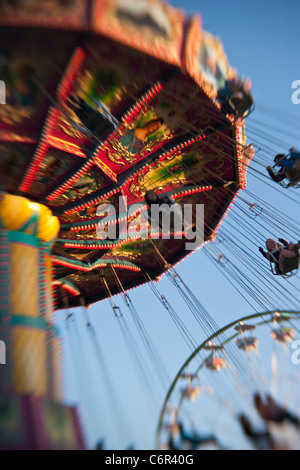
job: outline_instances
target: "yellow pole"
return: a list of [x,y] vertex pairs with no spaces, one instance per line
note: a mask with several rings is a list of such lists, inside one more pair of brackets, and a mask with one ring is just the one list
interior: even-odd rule
[[59,400],[61,396],[61,389],[59,377],[59,360],[57,350],[59,346],[59,340],[52,325],[51,262],[50,251],[59,230],[59,221],[46,206],[30,202],[26,198],[5,194],[0,199],[0,274],[1,278],[0,303],[1,331],[0,338],[6,344],[6,366],[1,371],[1,391],[20,395],[27,394],[38,396],[46,396]]

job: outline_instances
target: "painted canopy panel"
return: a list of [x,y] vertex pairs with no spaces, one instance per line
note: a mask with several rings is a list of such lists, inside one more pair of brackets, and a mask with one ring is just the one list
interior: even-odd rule
[[[180,10],[173,9],[160,0],[96,0],[82,1],[35,0],[10,2],[2,0],[0,6],[0,77],[6,84],[6,105],[0,106],[0,165],[2,190],[44,203],[60,218],[61,232],[53,249],[54,282],[58,308],[63,306],[63,292],[71,305],[88,304],[109,296],[103,281],[104,277],[112,293],[118,292],[115,272],[126,290],[161,275],[168,268],[157,255],[158,250],[167,264],[175,264],[190,253],[186,247],[186,235],[183,228],[168,239],[141,239],[140,232],[147,207],[145,197],[146,191],[153,190],[159,195],[172,197],[182,208],[186,203],[192,206],[191,226],[195,226],[196,204],[205,205],[204,242],[212,239],[238,191],[245,186],[247,166],[252,156],[252,151],[244,152],[245,137],[243,123],[229,118],[221,110],[215,94],[236,73],[229,65],[219,40],[202,31],[200,18],[187,19]],[[83,119],[83,111],[110,116],[114,124],[108,134],[102,137],[87,126]],[[110,220],[103,209],[108,203],[115,209]],[[108,233],[107,239],[99,239],[99,230]],[[124,199],[130,216],[126,219],[123,204]]]

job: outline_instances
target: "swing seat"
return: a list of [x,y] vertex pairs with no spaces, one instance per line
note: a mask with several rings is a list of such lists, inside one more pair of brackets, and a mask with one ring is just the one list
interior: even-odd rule
[[285,176],[289,181],[287,184],[278,173],[274,172],[274,166],[273,168],[269,166],[266,168],[272,180],[280,184],[282,187],[287,188],[291,187],[295,188],[299,188],[300,186],[300,160],[296,160],[296,168],[294,169],[286,169],[284,170]]
[[71,107],[84,126],[97,138],[102,141],[106,140],[109,136],[118,126],[118,122],[116,118],[111,114],[106,106],[102,103],[100,104],[101,110],[100,112],[89,105],[82,99],[70,98]]
[[231,102],[235,110],[235,113],[238,117],[243,118],[247,117],[251,113],[252,113],[254,109],[254,105],[252,96],[247,94],[243,93],[243,97],[241,101],[236,101],[233,99],[228,102],[231,104]]
[[287,274],[295,270],[298,270],[299,266],[299,257],[296,256],[292,258],[286,258],[284,261],[283,265],[284,267],[283,274]]
[[268,172],[269,175],[273,181],[277,183],[281,183],[282,179],[281,178],[278,174],[274,172],[272,167],[271,166],[267,166],[266,168]]
[[101,113],[95,110],[91,109],[91,110],[78,113],[78,116],[85,127],[100,140],[102,141],[106,140],[109,136],[116,128],[115,124],[106,117]]
[[286,175],[289,180],[289,182],[286,187],[292,187],[296,188],[300,187],[300,161],[297,161],[296,166],[297,166],[296,169],[287,170],[285,171]]
[[224,114],[233,114],[240,118],[245,118],[249,116],[254,110],[254,104],[252,96],[241,92],[242,98],[240,99],[236,99],[231,97],[227,97],[223,103],[221,108]]
[[273,267],[271,262],[270,261],[271,269],[272,273],[275,275],[280,275],[285,277],[289,277],[295,274],[299,268],[299,256],[294,255],[296,256],[292,258],[286,258],[283,263],[283,271],[280,270],[277,261],[275,264],[275,270]]

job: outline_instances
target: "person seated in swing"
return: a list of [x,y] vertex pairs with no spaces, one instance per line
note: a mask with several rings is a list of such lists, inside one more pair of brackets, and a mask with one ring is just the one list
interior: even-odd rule
[[81,98],[69,97],[69,101],[70,107],[74,112],[80,120],[85,127],[98,138],[101,140],[106,140],[112,132],[117,128],[118,122],[111,114],[103,103],[100,104],[101,111],[95,109],[89,105]]
[[236,78],[235,79],[226,81],[224,88],[220,89],[217,96],[221,105],[221,109],[224,114],[235,114],[239,118],[246,117],[249,113],[252,107],[254,102],[250,91],[251,83],[247,80],[240,80]]
[[262,430],[256,430],[248,418],[245,414],[241,414],[238,418],[239,422],[246,437],[250,439],[256,449],[261,450],[268,450],[272,448],[274,444],[273,439],[268,429]]
[[189,434],[184,428],[182,423],[180,422],[178,423],[180,439],[183,445],[185,443],[189,445],[192,450],[197,450],[198,447],[202,445],[208,444],[212,444],[219,447],[220,449],[220,446],[217,439],[214,435],[197,435],[194,433]]
[[[292,184],[300,180],[300,153],[291,147],[289,155],[281,154],[277,154],[274,159],[275,165],[273,167],[268,166],[267,170],[272,180],[278,183],[282,182],[286,177]],[[278,171],[275,174],[273,168],[279,167]]]
[[[163,226],[163,214],[161,210],[157,215],[153,210],[153,206],[158,205],[158,206],[167,205],[167,209],[173,206],[175,210],[174,215],[170,221],[170,230],[176,226],[176,220],[177,211],[176,209],[180,210],[180,215],[178,211],[178,216],[180,216],[180,220],[182,225],[182,215],[180,206],[176,204],[174,200],[170,196],[166,195],[157,195],[154,190],[148,190],[145,195],[145,200],[147,204],[148,208],[148,216],[150,224],[154,226],[158,223],[158,226],[161,230]],[[154,216],[159,215],[159,220]]]
[[291,423],[298,428],[300,427],[300,419],[285,408],[279,405],[270,394],[266,395],[265,400],[264,400],[259,392],[254,395],[254,405],[262,419],[267,422],[271,421],[280,424],[287,422]]
[[170,196],[166,195],[164,195],[158,196],[154,190],[148,190],[145,195],[145,199],[148,205],[155,204],[168,204],[169,206],[173,204],[175,204],[175,202]]
[[278,239],[279,243],[272,239],[267,239],[266,244],[267,252],[265,252],[261,246],[259,249],[260,253],[267,259],[271,262],[275,264],[275,270],[276,274],[285,274],[286,271],[285,266],[285,261],[288,259],[292,259],[299,260],[300,241],[296,244],[287,242],[283,239]]

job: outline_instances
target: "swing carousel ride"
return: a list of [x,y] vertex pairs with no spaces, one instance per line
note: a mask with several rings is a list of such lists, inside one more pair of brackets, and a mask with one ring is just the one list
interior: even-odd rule
[[[60,231],[52,253],[55,292],[58,308],[63,307],[62,292],[66,293],[70,306],[78,305],[79,295],[87,305],[108,296],[106,289],[98,280],[103,274],[109,286],[114,284],[111,266],[117,269],[125,289],[145,282],[145,273],[153,279],[164,271],[155,257],[151,243],[139,240],[140,211],[130,209],[134,204],[145,204],[145,193],[153,189],[160,195],[170,194],[179,204],[205,204],[205,241],[210,240],[236,193],[245,186],[246,162],[250,162],[251,154],[241,152],[245,141],[242,122],[231,122],[221,111],[215,94],[235,72],[229,67],[219,41],[200,30],[198,17],[189,21],[186,36],[184,30],[186,20],[182,13],[158,2],[141,2],[141,11],[132,9],[137,2],[94,2],[86,12],[86,1],[73,2],[43,2],[31,2],[15,7],[3,3],[1,52],[7,93],[7,104],[1,108],[2,185],[5,192],[20,195],[45,205],[59,218]],[[84,127],[75,103],[80,101],[91,110],[100,110],[101,102],[115,119],[106,131]],[[174,264],[187,254],[184,235],[170,241],[160,240],[157,244],[169,264]],[[98,240],[97,229],[106,228],[96,210],[102,204],[110,204],[116,209],[116,218],[105,218],[105,224],[117,224],[113,239]],[[120,234],[120,224],[127,214],[128,235]],[[126,198],[127,210],[120,208],[120,197]],[[49,15],[50,4],[55,14]]]
[[[49,0],[11,1],[0,0],[0,78],[5,86],[5,104],[0,105],[0,152],[1,196],[0,209],[1,231],[1,338],[7,349],[6,367],[1,370],[1,448],[85,448],[76,409],[62,405],[59,334],[51,313],[56,310],[87,307],[101,300],[108,299],[117,318],[123,316],[113,297],[121,293],[127,306],[135,318],[147,346],[151,343],[127,291],[135,287],[147,283],[169,313],[187,341],[192,343],[182,321],[157,287],[157,282],[164,274],[170,279],[194,314],[198,314],[207,337],[219,330],[205,310],[190,299],[194,296],[173,267],[200,246],[222,272],[241,284],[241,274],[226,255],[226,247],[241,260],[249,255],[220,228],[229,211],[235,216],[233,209],[243,212],[240,222],[247,226],[246,213],[250,220],[265,223],[266,236],[272,222],[267,207],[250,193],[244,197],[247,171],[255,172],[254,145],[247,145],[244,120],[254,109],[249,83],[238,78],[237,73],[229,64],[219,39],[202,30],[200,16],[186,17],[184,13],[159,0]],[[160,200],[176,202],[178,208],[191,207],[189,225],[181,224],[166,234],[160,225],[156,233],[150,232],[149,193]],[[197,208],[204,205],[203,235],[190,250],[187,244],[197,229]],[[246,293],[261,304],[266,300],[257,300],[253,285],[248,285]],[[222,246],[224,253],[217,253],[213,246]],[[87,325],[91,332],[93,327],[88,319]],[[254,235],[262,240],[263,232]]]

